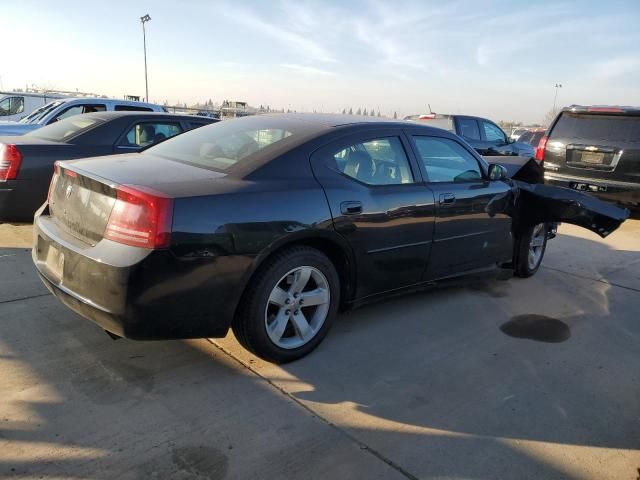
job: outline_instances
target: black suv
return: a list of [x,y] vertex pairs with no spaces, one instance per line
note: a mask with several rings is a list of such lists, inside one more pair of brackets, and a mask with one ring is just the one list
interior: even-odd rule
[[482,156],[517,156],[532,157],[536,150],[530,145],[526,143],[512,140],[500,127],[490,120],[480,117],[462,115],[432,114],[413,115],[403,118],[407,120],[422,122],[429,126],[448,130],[461,137]]
[[563,109],[548,129],[547,133],[541,140],[536,153],[536,159],[543,160],[545,182],[593,193],[601,198],[636,207],[640,206],[640,107],[599,106],[581,106],[573,105]]

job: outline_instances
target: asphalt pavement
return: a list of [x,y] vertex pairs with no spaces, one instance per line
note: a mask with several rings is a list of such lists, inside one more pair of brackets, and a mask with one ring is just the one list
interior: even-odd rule
[[0,478],[349,479],[637,479],[640,465],[640,220],[631,220],[606,240],[578,227],[561,225],[559,237],[550,242],[541,270],[531,280],[475,281],[377,303],[341,316],[323,344],[306,359],[283,366],[270,365],[245,352],[234,339],[153,342],[113,341],[93,324],[68,311],[41,286],[30,261],[30,226],[0,225]]

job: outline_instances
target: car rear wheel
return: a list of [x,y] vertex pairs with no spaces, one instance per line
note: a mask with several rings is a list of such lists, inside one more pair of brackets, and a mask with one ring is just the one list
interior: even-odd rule
[[543,259],[547,243],[548,229],[546,224],[542,223],[526,228],[521,234],[516,237],[514,257],[515,275],[524,278],[534,275],[537,271]]
[[232,327],[234,333],[239,342],[246,348],[263,359],[278,363],[293,361],[306,355],[318,346],[328,331],[336,315],[339,301],[339,278],[333,263],[318,250],[307,247],[292,247],[273,256],[261,268],[247,288]]

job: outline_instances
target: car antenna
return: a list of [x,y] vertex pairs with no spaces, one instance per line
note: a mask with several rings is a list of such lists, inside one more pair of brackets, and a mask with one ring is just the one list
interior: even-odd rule
[[430,115],[431,114],[432,114],[434,113],[431,108],[429,103],[428,105]]

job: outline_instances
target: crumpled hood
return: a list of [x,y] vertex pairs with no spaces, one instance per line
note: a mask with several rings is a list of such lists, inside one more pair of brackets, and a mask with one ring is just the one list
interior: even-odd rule
[[563,222],[577,225],[596,233],[604,238],[617,229],[630,215],[629,210],[601,200],[586,193],[567,188],[548,185],[543,184],[543,169],[539,163],[532,159],[519,168],[507,181],[512,187],[506,194],[497,196],[490,201],[486,208],[487,213],[492,216],[498,213],[504,213],[512,217],[515,229],[542,223],[552,223]]

